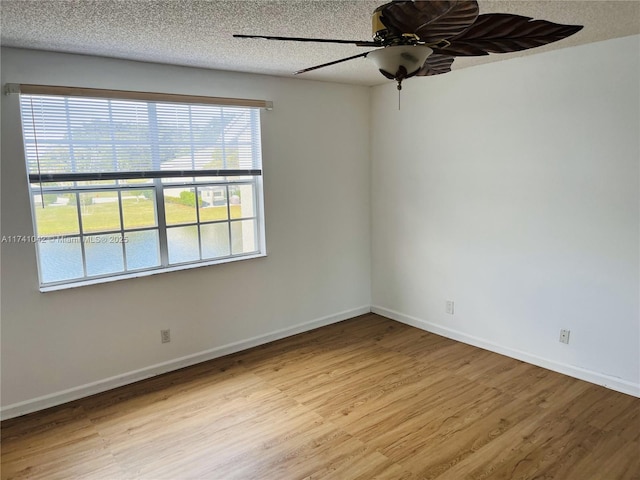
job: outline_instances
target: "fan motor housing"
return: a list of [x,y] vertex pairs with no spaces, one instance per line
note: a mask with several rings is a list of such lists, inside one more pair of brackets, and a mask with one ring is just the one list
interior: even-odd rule
[[404,33],[396,29],[387,27],[382,20],[384,7],[388,7],[388,3],[377,8],[372,15],[372,36],[375,42],[380,42],[382,46],[397,45],[414,45],[419,43],[419,37],[413,33]]
[[387,27],[383,24],[381,18],[382,12],[380,7],[374,11],[372,15],[372,36],[374,40],[379,41],[384,40],[389,33]]

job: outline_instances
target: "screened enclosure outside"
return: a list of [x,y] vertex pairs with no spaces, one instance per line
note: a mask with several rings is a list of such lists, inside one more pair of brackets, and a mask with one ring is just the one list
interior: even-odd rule
[[20,99],[26,159],[29,178],[41,287],[53,286],[152,271],[235,260],[264,253],[261,177],[260,110],[256,108],[49,95],[23,95]]

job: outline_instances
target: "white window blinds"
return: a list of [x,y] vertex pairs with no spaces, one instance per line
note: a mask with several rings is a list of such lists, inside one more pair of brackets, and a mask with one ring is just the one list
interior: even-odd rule
[[143,178],[261,175],[260,109],[256,107],[230,106],[107,98],[28,94],[22,93],[20,99],[28,173],[31,182],[53,182]]

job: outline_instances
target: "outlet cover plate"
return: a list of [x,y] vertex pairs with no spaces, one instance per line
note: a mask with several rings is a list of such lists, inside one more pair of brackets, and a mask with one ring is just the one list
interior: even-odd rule
[[161,330],[161,342],[164,343],[168,343],[171,341],[170,334],[170,330],[168,329],[164,330]]
[[447,314],[453,315],[454,313],[454,302],[449,300],[447,302],[446,300],[445,310]]

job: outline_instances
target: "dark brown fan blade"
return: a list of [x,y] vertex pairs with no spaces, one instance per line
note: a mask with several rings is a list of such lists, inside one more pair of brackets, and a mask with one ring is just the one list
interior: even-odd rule
[[492,53],[506,53],[533,48],[561,40],[577,32],[584,27],[577,25],[562,25],[543,20],[534,20],[529,17],[499,13],[480,15],[472,26],[461,34],[453,38],[449,39],[450,45],[443,48],[434,48],[434,52],[454,56],[480,56]]
[[453,57],[448,55],[432,54],[427,59],[424,65],[418,72],[415,76],[429,76],[447,73],[451,71],[451,66],[454,60]]
[[380,7],[382,23],[395,34],[414,33],[425,43],[437,43],[444,39],[448,39],[459,34],[472,25],[478,16],[479,9],[476,1],[453,0],[449,1],[440,0],[426,1],[418,1],[409,0],[393,2]]
[[328,43],[349,44],[353,44],[357,46],[361,46],[378,47],[382,46],[380,43],[371,41],[340,40],[334,39],[321,39],[309,38],[287,37],[274,36],[252,35],[233,34],[233,38],[252,38],[272,40],[307,42]]
[[365,57],[371,52],[366,52],[364,53],[344,58],[338,60],[323,64],[311,67],[301,70],[294,72],[295,76],[296,75],[314,70],[321,68],[350,60],[361,57]]

